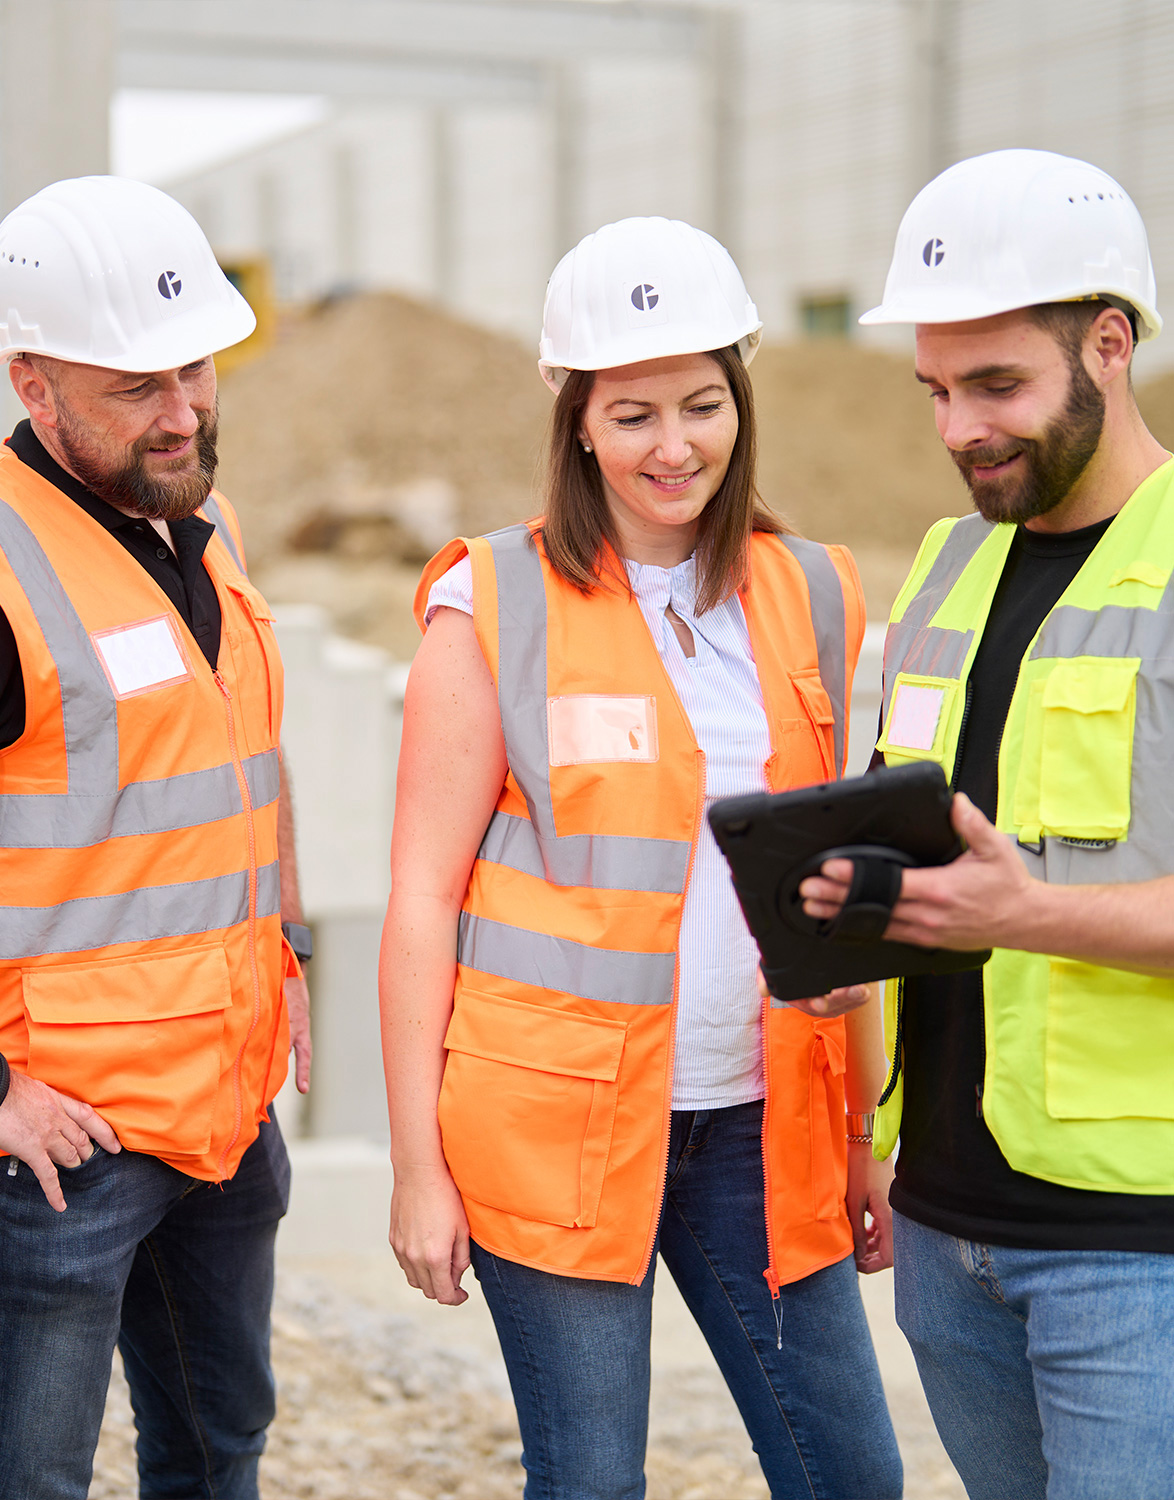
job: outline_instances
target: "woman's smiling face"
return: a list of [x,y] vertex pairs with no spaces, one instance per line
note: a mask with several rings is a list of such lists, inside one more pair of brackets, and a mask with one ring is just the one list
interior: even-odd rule
[[649,547],[685,558],[693,551],[698,519],[724,479],[738,432],[738,416],[731,390],[717,361],[700,352],[598,371],[584,411],[580,440],[591,445],[598,461],[606,499],[624,554],[638,561],[655,559],[637,555]]

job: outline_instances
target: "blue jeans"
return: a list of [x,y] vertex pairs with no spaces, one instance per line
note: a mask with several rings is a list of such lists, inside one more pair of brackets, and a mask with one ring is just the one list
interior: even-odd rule
[[141,1496],[166,1500],[257,1500],[257,1465],[274,1409],[274,1388],[268,1359],[275,1233],[288,1200],[289,1165],[277,1122],[263,1125],[232,1180],[221,1186],[193,1179],[150,1156],[127,1151],[111,1156],[97,1148],[85,1164],[60,1173],[68,1208],[61,1215],[50,1209],[31,1170],[21,1163],[15,1176],[0,1171],[0,1497],[17,1500],[86,1500],[116,1340],[122,1355],[135,1413]]
[[936,1426],[972,1500],[1115,1500],[1170,1500],[1174,1495],[1174,1255],[1129,1252],[1026,1250],[980,1244],[952,1237],[895,1214],[896,1317],[913,1350]]
[[[659,1253],[704,1334],[746,1423],[774,1500],[888,1500],[901,1494],[902,1471],[851,1258],[783,1288],[776,1303],[762,1274],[768,1262],[761,1149],[762,1103],[716,1110],[673,1112],[666,1193],[658,1239]],[[642,1286],[565,1277],[517,1265],[473,1244],[473,1265],[497,1326],[519,1416],[527,1475],[524,1500],[637,1500],[645,1494],[643,1467],[648,1425],[651,1311],[655,1258]]]

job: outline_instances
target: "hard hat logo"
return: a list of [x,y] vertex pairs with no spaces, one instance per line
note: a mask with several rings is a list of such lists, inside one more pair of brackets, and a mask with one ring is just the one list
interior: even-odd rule
[[182,281],[175,271],[165,271],[160,274],[157,283],[158,291],[165,298],[170,300],[179,296],[182,290]]
[[660,299],[659,294],[653,285],[645,283],[637,285],[632,291],[630,298],[632,305],[639,311],[650,311],[656,307]]
[[943,242],[935,237],[926,242],[922,251],[922,258],[927,267],[935,267],[941,264],[945,253]]

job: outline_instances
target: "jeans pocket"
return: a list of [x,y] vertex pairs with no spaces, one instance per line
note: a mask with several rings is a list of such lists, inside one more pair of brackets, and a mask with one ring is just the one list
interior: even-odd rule
[[93,1165],[100,1165],[100,1159],[106,1155],[103,1149],[96,1141],[91,1141],[91,1154],[84,1160],[75,1166],[66,1166],[57,1164],[57,1172],[75,1176],[80,1174]]

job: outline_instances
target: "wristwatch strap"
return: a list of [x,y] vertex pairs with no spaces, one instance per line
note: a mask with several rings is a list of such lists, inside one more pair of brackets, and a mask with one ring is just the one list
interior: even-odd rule
[[281,929],[287,941],[300,962],[305,962],[312,958],[313,952],[313,940],[311,930],[303,924],[291,922],[282,922]]

